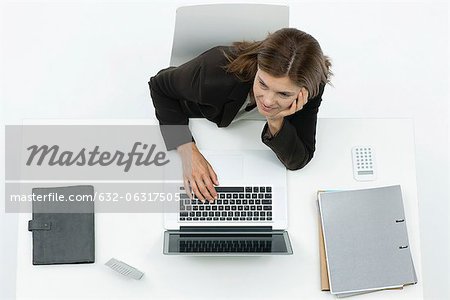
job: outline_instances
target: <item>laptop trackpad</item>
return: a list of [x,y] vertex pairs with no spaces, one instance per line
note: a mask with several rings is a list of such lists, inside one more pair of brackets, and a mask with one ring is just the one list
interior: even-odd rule
[[242,155],[232,155],[214,154],[210,154],[204,153],[205,157],[211,165],[216,173],[218,177],[219,183],[222,181],[235,180],[244,180],[243,165],[244,164]]

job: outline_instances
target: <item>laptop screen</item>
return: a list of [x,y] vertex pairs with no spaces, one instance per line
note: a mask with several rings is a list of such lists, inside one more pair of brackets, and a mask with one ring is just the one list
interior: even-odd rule
[[291,254],[292,250],[286,232],[242,233],[195,233],[167,232],[165,239],[165,254],[206,255],[263,255],[286,254]]

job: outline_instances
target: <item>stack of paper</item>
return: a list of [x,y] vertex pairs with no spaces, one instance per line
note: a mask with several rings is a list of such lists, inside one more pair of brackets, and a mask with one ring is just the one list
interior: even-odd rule
[[[323,234],[322,255],[327,265],[322,268],[328,277],[330,292],[339,297],[349,296],[384,289],[401,288],[405,285],[418,283],[410,251],[402,198],[401,189],[399,185],[393,186],[361,190],[318,192],[318,198],[320,214],[321,234]],[[325,278],[322,282],[322,289],[326,290]]]

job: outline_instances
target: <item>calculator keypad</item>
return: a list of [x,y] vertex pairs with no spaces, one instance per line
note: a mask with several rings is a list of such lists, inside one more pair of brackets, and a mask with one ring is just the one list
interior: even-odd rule
[[354,178],[359,181],[375,180],[376,176],[375,171],[375,165],[374,152],[371,146],[357,146],[352,148],[352,152],[353,168]]
[[369,146],[365,148],[356,148],[356,156],[357,168],[359,172],[363,171],[363,173],[370,172],[372,172],[373,167],[372,154],[372,150]]

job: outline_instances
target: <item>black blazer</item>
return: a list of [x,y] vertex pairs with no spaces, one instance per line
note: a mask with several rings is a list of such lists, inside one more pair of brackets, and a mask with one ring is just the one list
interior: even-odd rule
[[[206,51],[190,61],[177,67],[171,67],[161,70],[154,76],[150,78],[149,84],[151,96],[164,139],[168,150],[176,149],[180,145],[194,140],[187,126],[163,126],[166,125],[188,125],[189,117],[202,117],[216,123],[218,127],[225,127],[229,125],[245,101],[253,82],[242,82],[235,75],[227,73],[223,68],[228,62],[222,52],[230,53],[232,47],[226,46],[218,46]],[[261,136],[262,142],[272,149],[280,160],[288,169],[293,170],[302,168],[312,159],[315,149],[315,140],[317,116],[325,84],[321,84],[318,96],[312,99],[299,111],[285,118],[282,128],[275,136],[271,136],[266,123]]]

